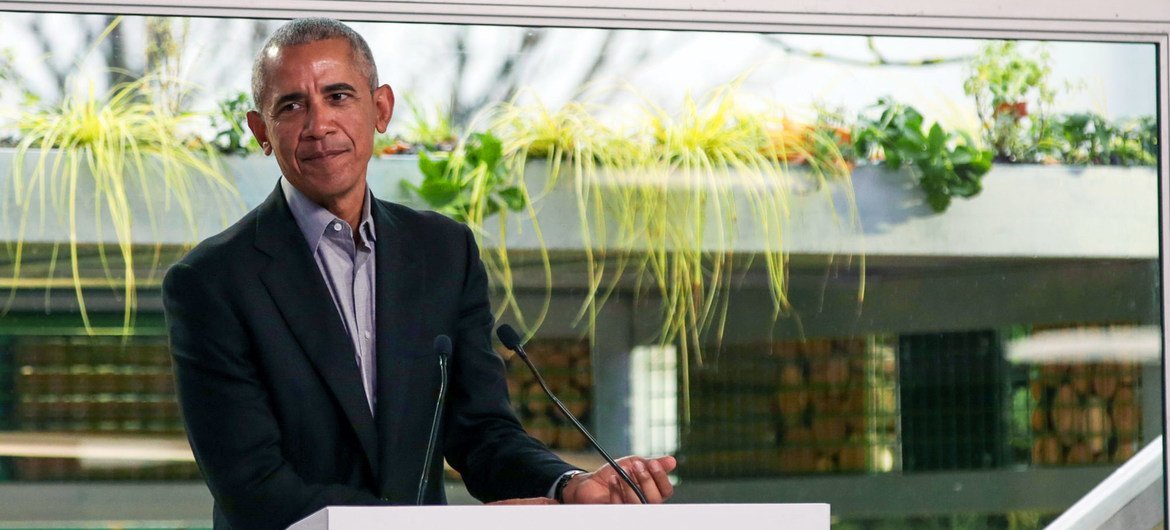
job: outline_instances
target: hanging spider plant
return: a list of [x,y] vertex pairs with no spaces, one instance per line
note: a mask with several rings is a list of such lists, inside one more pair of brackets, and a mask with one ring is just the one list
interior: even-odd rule
[[[839,177],[848,185],[849,168],[836,140],[821,126],[800,130],[774,112],[751,111],[739,102],[739,83],[732,81],[699,100],[687,97],[678,113],[671,113],[643,99],[641,120],[625,133],[601,122],[587,104],[573,102],[553,111],[538,102],[526,105],[507,103],[497,110],[493,127],[504,140],[504,153],[518,173],[530,158],[548,157],[548,190],[567,168],[575,192],[588,274],[586,299],[579,317],[587,317],[591,333],[597,312],[626,270],[634,274],[637,291],[652,290],[664,300],[659,340],[679,344],[686,356],[702,363],[701,348],[704,332],[713,331],[720,340],[726,315],[738,222],[752,222],[763,235],[766,266],[776,317],[787,310],[787,254],[784,249],[784,231],[789,214],[789,196],[796,189],[828,190],[824,182]],[[736,203],[746,199],[751,220],[739,220]],[[792,173],[786,165],[799,156],[809,170]]]
[[[529,160],[544,159],[547,164],[544,186],[534,194],[537,201],[556,187],[565,170],[571,175],[585,257],[587,285],[585,299],[575,321],[587,320],[586,329],[592,338],[598,311],[615,288],[630,258],[630,252],[612,252],[607,237],[612,231],[620,234],[632,232],[632,227],[614,230],[606,224],[613,210],[627,210],[617,204],[624,196],[603,185],[607,176],[621,173],[638,165],[637,160],[644,155],[632,140],[609,127],[596,117],[597,110],[582,102],[571,102],[554,111],[547,108],[533,94],[534,104],[520,105],[513,101],[502,104],[494,110],[491,128],[499,132],[504,140],[504,152],[510,169],[522,183]],[[546,283],[551,284],[551,269],[546,266]],[[613,219],[619,224],[631,220],[620,216]]]
[[[784,235],[790,214],[789,199],[792,192],[822,191],[836,214],[828,180],[843,182],[851,226],[859,225],[849,176],[851,168],[841,147],[851,144],[843,128],[819,122],[809,126],[783,117],[783,112],[750,110],[740,101],[738,80],[719,87],[700,100],[687,97],[679,112],[671,113],[643,98],[641,118],[631,128],[621,131],[602,122],[587,104],[573,102],[552,111],[538,101],[529,105],[503,104],[496,112],[493,127],[504,140],[504,153],[514,171],[521,174],[530,158],[548,158],[548,181],[538,197],[554,187],[567,167],[572,182],[588,275],[587,293],[578,318],[587,318],[587,332],[594,333],[597,314],[624,274],[634,276],[636,292],[654,292],[663,300],[658,340],[679,345],[682,358],[703,363],[702,346],[709,331],[720,341],[726,321],[733,268],[738,264],[749,265],[752,257],[740,258],[735,252],[738,223],[751,222],[762,236],[764,260],[776,318],[788,310],[787,263]],[[689,412],[689,362],[683,362],[683,411]],[[737,202],[745,201],[751,219],[740,219]],[[806,165],[806,170],[790,171],[789,163]]]
[[[233,184],[226,178],[210,143],[196,148],[183,141],[183,127],[197,115],[172,111],[152,101],[149,95],[154,77],[147,75],[98,95],[92,84],[86,91],[68,91],[59,104],[22,113],[14,122],[21,138],[13,157],[11,190],[2,194],[16,207],[16,240],[8,245],[13,258],[11,302],[21,279],[26,237],[32,222],[44,223],[47,209],[55,212],[68,234],[55,242],[49,270],[52,277],[61,245],[67,246],[72,282],[84,327],[88,333],[93,333],[82,287],[93,283],[84,278],[80,265],[78,229],[83,223],[92,223],[99,237],[96,246],[107,285],[120,290],[123,303],[122,333],[132,333],[135,320],[138,275],[132,237],[135,225],[132,204],[143,203],[151,233],[157,236],[161,215],[178,215],[189,230],[192,242],[197,236],[196,207],[193,190],[210,187],[220,208],[222,222],[227,223],[229,210],[222,207],[229,200],[239,201]],[[92,188],[92,219],[79,218],[80,204],[88,187]],[[109,225],[116,239],[116,256],[110,256],[100,237]],[[161,243],[155,243],[152,272],[157,269]],[[31,211],[40,210],[39,218],[32,219]]]

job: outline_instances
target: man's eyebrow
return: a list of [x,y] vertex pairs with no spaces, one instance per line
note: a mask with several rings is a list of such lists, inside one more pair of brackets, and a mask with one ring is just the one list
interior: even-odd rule
[[342,82],[340,83],[336,83],[325,86],[322,91],[324,93],[330,93],[347,91],[352,92],[358,91],[351,85],[347,83]]

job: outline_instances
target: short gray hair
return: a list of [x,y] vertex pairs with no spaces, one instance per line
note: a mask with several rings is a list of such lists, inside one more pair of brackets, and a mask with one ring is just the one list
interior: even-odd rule
[[348,26],[336,20],[325,18],[303,18],[293,20],[281,26],[269,37],[255,57],[252,68],[251,87],[254,105],[259,109],[268,87],[267,68],[267,57],[270,50],[293,46],[304,45],[324,40],[342,39],[348,42],[353,58],[357,61],[359,70],[367,79],[371,91],[378,87],[378,75],[371,51],[367,43],[358,33]]

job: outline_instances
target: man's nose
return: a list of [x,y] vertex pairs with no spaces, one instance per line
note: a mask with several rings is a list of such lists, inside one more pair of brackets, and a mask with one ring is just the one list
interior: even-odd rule
[[307,117],[303,133],[306,137],[315,138],[323,137],[335,130],[334,116],[332,110],[327,105],[319,104],[310,104],[306,110]]

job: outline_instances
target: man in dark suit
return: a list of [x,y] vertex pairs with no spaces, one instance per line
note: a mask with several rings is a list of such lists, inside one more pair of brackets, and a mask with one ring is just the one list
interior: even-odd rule
[[[422,502],[443,504],[442,459],[460,472],[470,493],[484,501],[550,497],[565,502],[632,502],[636,499],[608,468],[585,474],[565,463],[524,432],[509,407],[502,363],[489,344],[493,322],[487,296],[487,278],[469,229],[434,213],[422,213],[372,197],[365,181],[375,130],[385,132],[395,101],[389,85],[379,85],[368,45],[355,32],[334,20],[304,19],[288,23],[273,35],[258,56],[252,74],[257,111],[249,112],[248,123],[267,155],[274,155],[283,175],[268,200],[224,232],[201,243],[167,273],[163,291],[181,406],[194,452],[215,500],[215,528],[244,530],[282,528],[327,505],[414,504],[421,474],[431,477]],[[440,376],[433,340],[442,333],[452,338],[448,394],[435,455],[424,462]],[[675,467],[673,458],[620,460],[652,501],[661,502],[673,492],[665,475]]]

